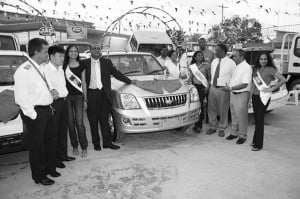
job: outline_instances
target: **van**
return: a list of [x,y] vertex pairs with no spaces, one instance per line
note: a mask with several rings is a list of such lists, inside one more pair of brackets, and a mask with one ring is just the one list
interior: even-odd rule
[[134,31],[130,38],[127,45],[127,51],[132,52],[147,52],[151,53],[156,57],[158,57],[163,46],[167,46],[170,49],[174,49],[174,45],[172,41],[166,32],[152,31],[136,31],[135,33]]

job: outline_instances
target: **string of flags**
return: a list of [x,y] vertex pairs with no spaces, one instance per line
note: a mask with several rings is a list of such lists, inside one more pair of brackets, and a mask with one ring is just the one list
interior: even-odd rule
[[[27,13],[30,18],[29,12],[33,15],[37,15],[37,10],[34,9],[35,6],[41,8],[39,9],[42,15],[60,18],[64,18],[82,21],[88,21],[101,24],[108,24],[117,18],[116,16],[112,16],[112,13],[119,13],[120,16],[122,13],[117,11],[117,7],[106,7],[102,5],[105,2],[101,1],[97,3],[94,1],[75,1],[67,0],[69,1],[47,0],[14,0],[19,3],[14,5],[16,6],[8,5],[4,0],[0,0],[0,4],[3,10],[6,7],[15,7],[17,12],[25,12],[22,3],[28,5]],[[198,30],[202,28],[206,28],[211,25],[210,23],[201,21],[201,17],[220,15],[220,8],[211,9],[203,8],[198,5],[187,5],[184,7],[180,7],[169,0],[164,1],[162,0],[157,0],[157,1],[155,6],[159,7],[163,10],[168,10],[172,13],[186,13],[187,18],[181,20],[186,21],[189,27],[189,31]],[[297,11],[275,9],[267,6],[261,0],[260,4],[255,4],[248,0],[223,0],[227,7],[247,5],[249,12],[253,9],[256,9],[262,13],[269,15],[279,16],[283,15],[292,16],[299,16],[299,12]],[[126,27],[122,30],[130,30],[133,23],[137,24],[141,27],[150,28],[157,27],[162,28],[161,23],[158,22],[154,25],[148,22],[140,24],[140,22],[136,22],[131,18],[131,24],[121,24]],[[80,6],[83,11],[75,12],[79,9],[61,9],[61,5],[64,1],[70,8]],[[140,2],[136,0],[126,0],[128,6],[134,7],[140,5]],[[90,9],[99,10],[103,10],[95,15],[89,12]],[[43,7],[43,4],[52,1],[52,7]],[[104,16],[102,14],[106,11],[108,14]],[[166,19],[166,16],[162,15],[161,18]],[[122,0],[115,0],[118,2],[124,1]],[[194,19],[198,17],[200,19]],[[29,6],[30,4],[34,6]],[[160,6],[156,4],[161,4]]]

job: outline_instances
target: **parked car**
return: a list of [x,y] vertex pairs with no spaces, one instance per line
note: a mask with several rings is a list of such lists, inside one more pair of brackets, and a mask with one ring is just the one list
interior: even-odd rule
[[[164,89],[162,94],[158,94],[143,89],[135,85],[126,85],[112,77],[112,82],[113,96],[114,100],[112,113],[110,117],[110,122],[112,130],[116,133],[140,133],[160,131],[175,129],[188,126],[196,122],[199,119],[200,105],[197,89],[193,85],[185,83],[185,80],[179,80],[181,86],[175,92],[171,93],[168,92]],[[132,80],[147,81],[147,80],[154,81],[173,79],[165,75],[164,70],[154,56],[150,53],[132,52],[128,53],[124,52],[109,52],[109,54],[102,55],[109,58],[117,69]]]
[[[1,115],[5,109],[7,111],[6,107],[2,106],[14,106],[13,88],[14,84],[13,75],[16,69],[23,63],[29,60],[28,56],[25,52],[10,50],[12,51],[4,50],[0,50],[0,91],[1,101],[0,105]],[[0,154],[14,151],[18,150],[25,149],[27,145],[27,135],[25,125],[24,127],[18,110],[16,113],[9,113],[12,114],[16,114],[8,121],[0,121]],[[2,96],[4,96],[6,100],[3,100]]]

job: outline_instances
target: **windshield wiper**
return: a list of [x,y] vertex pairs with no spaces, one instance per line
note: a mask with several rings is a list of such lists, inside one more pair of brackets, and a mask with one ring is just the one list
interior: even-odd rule
[[150,75],[154,73],[164,71],[161,69],[159,70],[155,70],[148,73],[146,74],[149,75]]
[[123,73],[124,75],[133,73],[142,72],[140,70],[136,70],[134,71],[130,71]]

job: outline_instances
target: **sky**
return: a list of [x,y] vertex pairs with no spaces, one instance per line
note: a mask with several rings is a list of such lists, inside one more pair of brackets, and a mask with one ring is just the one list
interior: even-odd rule
[[[285,25],[300,24],[300,0],[25,0],[0,0],[0,5],[4,2],[4,7],[0,6],[1,10],[24,13],[15,7],[25,8],[30,13],[36,14],[32,7],[36,8],[46,16],[50,17],[63,18],[91,22],[95,23],[96,28],[102,30],[106,30],[112,22],[122,15],[130,10],[134,10],[136,13],[127,15],[121,19],[120,32],[129,34],[133,30],[164,30],[168,28],[161,21],[167,22],[169,28],[179,29],[177,24],[188,34],[198,33],[203,34],[207,33],[211,26],[220,23],[222,19],[222,5],[224,6],[223,13],[224,18],[229,18],[233,16],[237,16],[251,18],[255,18],[265,27],[280,26]],[[136,12],[143,12],[143,8],[137,9],[134,8],[145,6],[154,7],[146,11],[148,14],[139,14]],[[119,32],[119,25],[117,25],[113,32]],[[175,18],[177,23],[174,23],[168,14]],[[155,15],[160,19],[149,15],[149,14]]]

